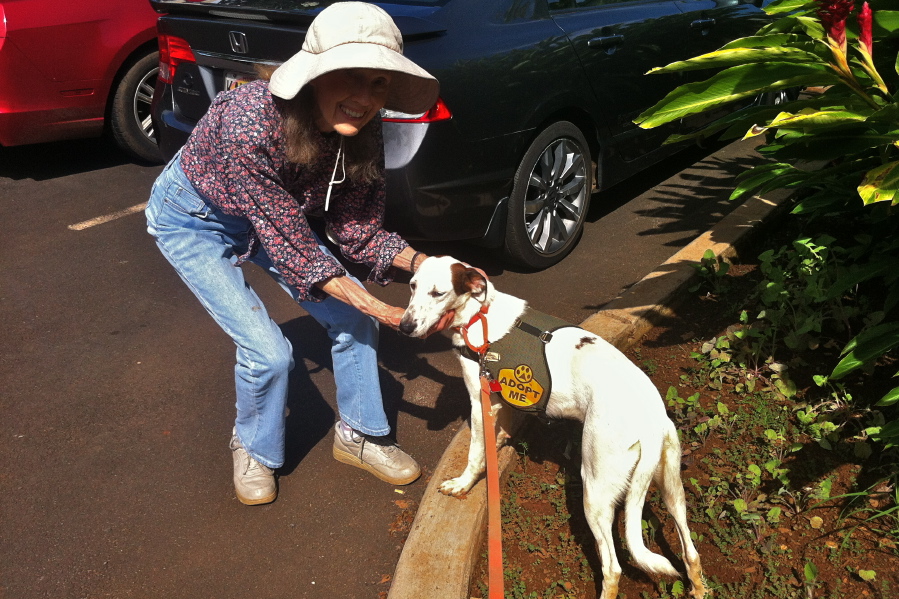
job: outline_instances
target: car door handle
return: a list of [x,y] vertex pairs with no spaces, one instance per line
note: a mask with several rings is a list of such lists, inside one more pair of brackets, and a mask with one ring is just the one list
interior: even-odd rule
[[622,44],[624,40],[624,35],[612,35],[610,36],[603,36],[590,39],[587,44],[589,48],[604,49],[608,49]]
[[715,19],[709,18],[707,19],[701,19],[695,20],[690,24],[691,28],[698,29],[706,29],[711,27],[715,25],[716,23]]

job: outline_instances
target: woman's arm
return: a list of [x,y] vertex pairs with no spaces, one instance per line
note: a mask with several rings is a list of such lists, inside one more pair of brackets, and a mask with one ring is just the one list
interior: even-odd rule
[[422,252],[416,251],[410,247],[406,247],[396,255],[393,262],[393,266],[409,272],[414,273],[422,263],[429,256]]
[[394,329],[398,329],[400,321],[404,313],[404,309],[391,306],[379,300],[346,276],[335,276],[315,285],[333,297],[358,309],[365,314],[371,316],[381,323]]
[[[397,330],[405,310],[387,304],[379,300],[346,276],[335,276],[314,285],[337,299],[355,307],[365,314],[374,318],[380,323]],[[412,272],[419,267],[427,255],[408,247],[395,256],[393,266]],[[444,330],[450,326],[456,313],[451,309],[440,320],[425,336]]]

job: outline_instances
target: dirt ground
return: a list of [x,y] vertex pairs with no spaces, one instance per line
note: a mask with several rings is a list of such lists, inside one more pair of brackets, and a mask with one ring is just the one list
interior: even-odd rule
[[[657,327],[627,354],[648,373],[668,405],[670,415],[680,429],[683,448],[682,476],[687,495],[690,524],[712,596],[750,598],[889,598],[899,596],[899,553],[896,546],[898,528],[896,514],[872,517],[895,506],[890,486],[881,486],[862,497],[844,497],[870,488],[884,474],[879,449],[869,452],[847,434],[837,443],[817,442],[813,430],[797,421],[797,413],[812,385],[795,372],[799,395],[789,399],[772,392],[749,391],[745,385],[713,384],[697,358],[708,340],[721,337],[737,316],[740,300],[757,284],[756,266],[750,264],[732,267],[727,297],[699,291],[677,309],[677,318]],[[506,599],[595,598],[601,593],[602,575],[593,537],[583,516],[578,423],[555,422],[548,426],[534,420],[517,441],[519,460],[503,492],[503,539]],[[631,565],[623,540],[616,547],[623,570],[618,597],[627,598],[689,596],[689,584],[646,575]],[[649,548],[668,557],[683,572],[678,537],[655,489],[651,487],[643,518],[643,534]],[[486,544],[470,585],[471,598],[487,597]]]

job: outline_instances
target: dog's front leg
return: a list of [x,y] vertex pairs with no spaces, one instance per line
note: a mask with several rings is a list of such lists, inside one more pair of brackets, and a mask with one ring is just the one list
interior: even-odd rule
[[459,496],[468,492],[483,474],[486,468],[485,443],[483,421],[480,404],[480,382],[477,363],[470,360],[461,359],[463,370],[463,378],[470,397],[471,405],[471,415],[470,419],[471,433],[468,461],[466,468],[460,476],[444,481],[440,487],[441,492],[448,495]]

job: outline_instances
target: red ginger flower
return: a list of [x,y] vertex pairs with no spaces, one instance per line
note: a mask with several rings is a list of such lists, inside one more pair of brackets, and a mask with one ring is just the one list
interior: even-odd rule
[[846,48],[845,21],[854,8],[854,4],[853,0],[817,0],[819,6],[817,13],[829,37],[845,54]]
[[872,12],[867,1],[863,4],[857,18],[859,26],[859,41],[862,46],[867,52],[869,56],[873,56]]

